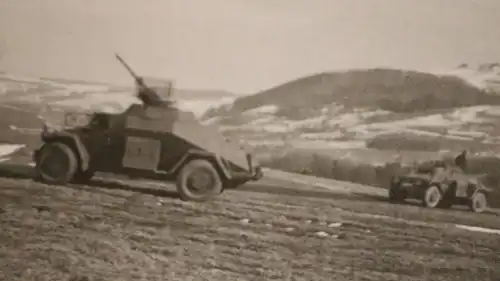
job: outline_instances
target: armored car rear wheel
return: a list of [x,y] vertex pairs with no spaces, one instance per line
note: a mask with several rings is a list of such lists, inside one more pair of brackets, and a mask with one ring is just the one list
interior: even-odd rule
[[218,173],[211,163],[205,160],[197,159],[199,160],[192,160],[183,167],[178,176],[177,181],[177,187],[181,200],[188,201],[194,201],[201,202],[206,201],[221,193],[223,188],[223,184]]
[[66,184],[73,180],[74,176],[77,171],[78,163],[76,154],[69,146],[63,143],[56,142],[52,143],[48,143],[44,145],[37,156],[36,163],[36,173],[39,180],[51,184]]
[[472,198],[471,197],[471,201],[469,204],[469,209],[473,212],[480,213],[484,211],[487,207],[487,201],[486,196],[484,192],[476,192]]

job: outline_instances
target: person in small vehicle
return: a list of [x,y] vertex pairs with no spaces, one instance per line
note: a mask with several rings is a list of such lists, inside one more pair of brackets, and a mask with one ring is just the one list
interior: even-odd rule
[[467,168],[467,154],[466,150],[463,150],[455,159],[455,165],[460,168],[463,172],[465,172]]

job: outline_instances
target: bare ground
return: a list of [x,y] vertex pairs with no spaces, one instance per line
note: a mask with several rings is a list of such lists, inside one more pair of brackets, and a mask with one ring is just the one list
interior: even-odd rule
[[[240,190],[228,191],[216,200],[203,204],[178,201],[172,188],[150,183],[98,180],[90,186],[49,186],[26,179],[0,178],[0,280],[79,280],[271,280],[500,280],[500,235],[477,233],[449,227],[450,223],[474,224],[481,226],[499,226],[500,217],[493,214],[474,215],[458,210],[427,210],[414,206],[397,206],[369,198],[349,196],[277,181],[245,186]],[[378,217],[369,214],[383,215]]]

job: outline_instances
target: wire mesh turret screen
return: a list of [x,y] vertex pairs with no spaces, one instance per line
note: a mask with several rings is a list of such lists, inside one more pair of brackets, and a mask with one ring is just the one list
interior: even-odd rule
[[143,81],[148,87],[152,89],[158,94],[161,99],[167,101],[171,102],[175,102],[175,98],[173,94],[173,81],[171,80],[159,78],[151,77],[143,77]]

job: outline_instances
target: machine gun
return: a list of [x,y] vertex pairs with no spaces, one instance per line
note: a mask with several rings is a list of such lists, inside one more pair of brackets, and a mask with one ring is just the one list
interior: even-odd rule
[[[137,97],[141,100],[144,105],[149,106],[160,106],[171,105],[172,103],[171,101],[167,101],[162,99],[155,90],[145,84],[143,77],[138,76],[122,58],[117,54],[115,54],[116,57],[127,70],[135,80],[138,89],[137,93]],[[170,88],[169,91],[170,93]]]

